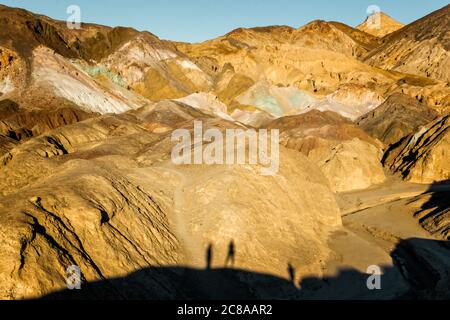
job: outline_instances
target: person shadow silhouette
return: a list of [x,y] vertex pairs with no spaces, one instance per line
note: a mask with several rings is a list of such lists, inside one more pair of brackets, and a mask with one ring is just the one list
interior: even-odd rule
[[295,285],[295,269],[291,263],[288,263],[288,272],[290,281]]
[[209,244],[207,249],[206,256],[206,267],[209,271],[212,267],[213,253],[213,245],[211,244]]
[[234,267],[235,263],[235,261],[236,247],[234,241],[232,240],[229,245],[228,248],[228,252],[227,257],[225,261],[225,267],[232,266],[230,267]]

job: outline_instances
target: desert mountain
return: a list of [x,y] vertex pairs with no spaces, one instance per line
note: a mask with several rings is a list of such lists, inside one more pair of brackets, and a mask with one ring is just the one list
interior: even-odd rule
[[424,104],[417,101],[417,100],[403,94],[398,93],[392,95],[382,104],[374,110],[364,115],[355,122],[373,137],[378,139],[389,145],[393,144],[399,141],[404,137],[416,132],[420,127],[429,123],[438,117],[438,113]]
[[330,111],[321,112],[317,110],[313,110],[303,114],[294,116],[288,116],[276,119],[267,125],[267,128],[280,130],[280,140],[283,145],[289,148],[297,150],[308,156],[313,149],[329,146],[336,143],[357,138],[380,148],[381,144],[367,135],[364,131],[348,119]]
[[[377,68],[371,68],[360,60],[376,51],[383,44],[380,40],[369,34],[336,22],[314,21],[298,29],[281,26],[235,30],[221,37],[198,44],[176,43],[177,48],[197,62],[204,69],[216,74],[214,90],[223,102],[233,106],[232,110],[253,106],[276,117],[304,112],[305,108],[335,111],[353,120],[373,109],[383,102],[385,98],[396,92],[400,92],[422,101],[435,108],[444,108],[449,102],[449,89],[446,83],[417,75],[413,75]],[[346,103],[342,103],[337,98],[347,94]]]
[[[22,91],[33,92],[30,96],[40,96],[38,100],[44,100],[46,96],[55,96],[73,103],[88,111],[103,113],[124,111],[145,105],[150,101],[181,98],[199,92],[209,92],[218,96],[221,101],[227,105],[229,114],[238,109],[238,117],[242,118],[242,110],[251,123],[255,111],[257,119],[261,111],[275,117],[299,113],[313,109],[335,111],[353,120],[379,105],[384,97],[399,91],[426,102],[436,108],[445,106],[449,96],[447,87],[441,83],[371,67],[359,60],[377,50],[381,43],[377,38],[337,22],[314,21],[298,29],[282,26],[235,30],[222,37],[198,44],[175,43],[161,40],[152,34],[122,27],[112,28],[84,23],[82,30],[68,30],[65,23],[17,9],[2,6],[0,12],[5,22],[2,35],[0,89],[3,94],[12,94],[17,89],[16,96],[11,99],[23,106],[36,105],[36,101],[23,101]],[[288,95],[280,100],[279,93]]]
[[112,112],[121,112],[147,104],[147,99],[178,98],[199,91],[207,90],[210,83],[210,78],[169,42],[160,40],[155,36],[147,32],[140,32],[127,28],[112,28],[89,24],[84,24],[80,30],[69,30],[65,23],[53,20],[47,17],[35,15],[23,10],[0,6],[0,16],[4,22],[0,37],[2,39],[0,51],[2,62],[0,73],[1,79],[0,88],[3,94],[12,93],[16,88],[18,96],[23,91],[34,91],[42,96],[48,95],[59,97],[74,103],[86,110],[103,113]]
[[449,51],[450,45],[449,27],[450,5],[447,6],[426,16],[387,36],[383,40],[384,44],[370,52],[367,57],[367,61],[371,64],[385,69],[394,70],[406,73],[414,74],[429,78],[441,80],[448,84],[450,80],[449,72],[450,68],[450,55]]
[[61,107],[54,110],[47,111],[43,110],[29,110],[21,111],[19,106],[15,103],[9,100],[2,100],[0,103],[0,135],[3,137],[7,137],[16,141],[24,141],[34,136],[38,136],[52,129],[82,121],[94,116],[94,114],[88,113],[73,107]]
[[[210,61],[212,70],[217,70],[215,90],[222,101],[233,106],[233,109],[246,109],[249,105],[277,117],[309,111],[308,108],[341,112],[354,119],[382,102],[373,90],[378,87],[366,88],[367,96],[373,96],[366,106],[361,106],[362,111],[349,111],[339,110],[340,101],[335,101],[333,93],[344,83],[362,83],[367,84],[367,80],[380,82],[378,88],[382,88],[381,83],[385,83],[387,89],[390,81],[389,75],[367,67],[356,59],[357,52],[368,52],[365,48],[374,46],[373,40],[367,35],[340,24],[316,21],[299,29],[284,27],[277,27],[236,30],[222,37],[199,44],[177,44],[177,48],[197,61]],[[348,62],[340,64],[333,63],[336,59]]]
[[359,30],[380,38],[382,38],[387,35],[396,31],[404,27],[403,24],[395,20],[388,15],[382,12],[366,17],[368,18],[361,24],[355,28]]
[[319,20],[318,21],[314,21],[298,29],[294,32],[292,41],[294,45],[302,47],[312,47],[316,49],[321,49],[340,52],[348,56],[359,57],[366,51],[372,49],[378,45],[377,40],[374,38],[344,24],[333,22],[327,22]]
[[[352,70],[355,78],[358,72],[368,72],[366,66],[359,63],[355,58],[360,53],[366,52],[376,46],[376,41],[370,36],[342,24],[319,21],[315,21],[299,29],[284,27],[273,27],[250,29],[238,29],[222,37],[198,44],[177,43],[177,48],[189,56],[199,60],[209,59],[213,64],[212,68],[221,70],[221,66],[228,64],[232,65],[235,72],[249,77],[254,81],[266,79],[275,85],[280,84],[287,86],[291,84],[305,88],[312,92],[331,92],[335,90],[338,82],[351,78],[350,74]],[[346,62],[339,65],[332,64],[331,60],[338,58]]]
[[268,128],[277,128],[281,131],[280,143],[288,148],[300,151],[307,156],[312,162],[317,163],[328,180],[333,191],[340,192],[367,188],[374,184],[382,183],[386,179],[381,163],[381,143],[371,138],[362,130],[348,119],[330,111],[324,112],[314,110],[301,115],[280,118],[268,124]]

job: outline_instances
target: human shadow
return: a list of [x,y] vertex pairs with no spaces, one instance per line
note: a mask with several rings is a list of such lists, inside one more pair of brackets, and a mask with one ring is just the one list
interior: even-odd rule
[[295,284],[295,273],[296,275],[295,269],[291,263],[288,263],[288,272],[290,281],[294,284]]
[[230,267],[228,266],[234,267],[235,263],[236,250],[236,246],[234,240],[231,240],[228,247],[228,251],[227,256],[225,262],[225,267]]
[[206,269],[209,270],[212,268],[213,256],[213,244],[209,244],[207,249],[206,252]]
[[[393,265],[381,266],[381,289],[370,290],[368,284],[371,274],[350,268],[340,270],[336,276],[326,278],[314,277],[303,278],[297,286],[288,268],[285,277],[238,269],[197,269],[180,266],[152,267],[139,270],[126,276],[99,281],[83,283],[81,290],[64,290],[51,293],[41,298],[48,300],[177,300],[181,299],[196,300],[254,300],[264,299],[287,300],[321,300],[330,299],[334,300],[353,299],[361,300],[384,299],[433,299],[448,298],[450,294],[448,276],[450,251],[447,241],[442,241],[423,239],[410,239],[401,241],[392,252]],[[442,262],[435,258],[441,256]],[[435,253],[436,257],[429,258]],[[447,278],[443,276],[447,271]]]

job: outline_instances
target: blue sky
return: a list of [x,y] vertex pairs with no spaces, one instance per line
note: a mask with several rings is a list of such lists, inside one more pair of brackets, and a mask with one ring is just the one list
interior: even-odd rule
[[130,26],[140,30],[147,30],[164,39],[194,42],[204,41],[224,34],[238,27],[249,27],[273,25],[289,25],[295,27],[300,27],[308,22],[316,19],[340,21],[352,26],[356,26],[365,19],[367,6],[374,4],[378,5],[383,12],[404,23],[409,23],[427,14],[448,4],[448,0],[292,0],[38,0],[0,0],[1,4],[23,8],[55,18],[65,20],[67,17],[66,8],[73,4],[80,6],[83,22],[92,22],[112,26]]

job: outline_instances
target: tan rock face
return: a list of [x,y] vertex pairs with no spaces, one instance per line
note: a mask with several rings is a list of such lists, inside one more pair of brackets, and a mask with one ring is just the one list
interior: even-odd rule
[[363,35],[356,30],[337,23],[318,20],[310,23],[296,30],[293,35],[293,41],[297,46],[306,47],[311,47],[318,49],[340,52],[348,56],[359,57],[370,48],[375,45],[376,40],[367,35]]
[[395,146],[388,151],[385,157],[385,164],[395,173],[403,177],[405,180],[418,183],[432,183],[450,179],[449,145],[450,137],[449,132],[450,116],[445,116],[423,127],[413,134],[403,139],[401,143]]
[[319,165],[322,171],[327,178],[333,191],[340,192],[366,188],[384,181],[385,177],[381,163],[382,146],[380,142],[369,137],[364,131],[347,119],[332,112],[322,112],[314,110],[302,115],[280,118],[270,123],[267,127],[281,131],[280,143],[288,148],[297,150],[308,156],[310,160]]
[[[281,149],[280,172],[272,177],[262,177],[257,166],[175,166],[170,160],[171,147],[170,132],[162,134],[152,133],[144,127],[154,127],[154,123],[192,128],[191,119],[204,119],[205,127],[232,128],[236,126],[231,123],[205,115],[185,105],[173,103],[170,109],[165,101],[161,106],[150,106],[121,116],[102,116],[57,129],[19,145],[4,156],[0,170],[2,194],[0,204],[0,244],[3,257],[0,266],[1,298],[12,299],[40,296],[65,287],[66,267],[78,264],[85,280],[92,281],[113,278],[151,266],[166,266],[183,265],[204,268],[206,247],[212,243],[215,251],[213,265],[220,267],[225,259],[229,242],[234,241],[236,248],[236,266],[284,276],[288,261],[303,266],[303,272],[320,269],[320,261],[328,255],[326,243],[329,233],[341,225],[339,210],[325,178],[317,168],[298,152]],[[150,297],[175,297],[178,291],[170,281],[150,275],[143,278],[143,293]],[[112,287],[110,292],[120,294],[120,289]]]
[[359,128],[349,120],[333,112],[328,111],[324,112],[314,110],[303,114],[295,116],[282,117],[271,122],[267,127],[271,129],[279,129],[281,134],[280,140],[283,145],[289,148],[297,150],[308,156],[313,149],[328,145],[332,145],[336,143],[357,138],[379,147],[382,145],[379,142],[369,137],[364,131]]
[[[26,297],[36,297],[65,287],[66,268],[72,265],[79,265],[86,281],[93,281],[127,274],[129,272],[153,264],[176,264],[178,242],[170,230],[163,204],[157,199],[159,190],[141,189],[138,185],[120,174],[112,172],[112,168],[99,166],[90,167],[85,161],[75,161],[65,165],[66,169],[60,168],[56,180],[46,179],[46,183],[37,189],[30,188],[14,201],[15,196],[2,199],[1,229],[2,251],[5,255],[0,268],[2,299],[18,299]],[[92,192],[95,185],[100,191]]]
[[378,139],[389,145],[393,144],[399,141],[404,137],[416,131],[422,126],[427,124],[438,117],[438,113],[424,104],[403,94],[394,94],[387,99],[384,103],[374,110],[359,118],[356,123],[373,137]]
[[321,170],[328,179],[332,190],[339,192],[343,192],[367,188],[375,184],[383,183],[386,179],[381,163],[382,154],[378,148],[368,143],[354,138],[353,140],[340,143],[332,148],[318,149],[311,151],[309,158],[319,166]]

